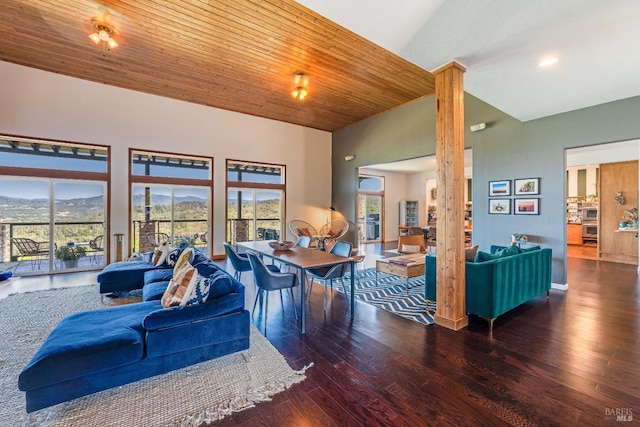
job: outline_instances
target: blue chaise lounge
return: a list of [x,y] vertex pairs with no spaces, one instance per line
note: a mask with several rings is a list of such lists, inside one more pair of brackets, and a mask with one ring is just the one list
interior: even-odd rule
[[[200,252],[196,251],[192,264],[200,276],[208,279],[211,286],[206,301],[198,304],[163,308],[159,288],[143,302],[76,313],[65,317],[54,329],[19,376],[19,389],[26,392],[26,411],[30,412],[79,397],[153,376],[248,348],[250,320],[248,311],[244,309],[244,286]],[[162,277],[167,278],[169,270],[165,270]],[[163,285],[167,289],[168,279]],[[134,285],[142,287],[141,282]]]

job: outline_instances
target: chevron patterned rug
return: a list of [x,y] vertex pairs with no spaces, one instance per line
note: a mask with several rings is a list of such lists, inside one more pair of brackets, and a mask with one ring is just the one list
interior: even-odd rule
[[[376,271],[374,267],[363,271],[358,271],[356,280],[355,297],[359,300],[383,309],[397,315],[427,325],[434,324],[433,314],[436,307],[434,301],[425,306],[424,291],[424,276],[415,277],[409,280],[409,288],[407,292],[407,281],[403,278],[382,273],[378,273],[378,280],[376,284]],[[333,284],[336,289],[349,295],[349,278],[345,279],[346,291],[339,281]]]

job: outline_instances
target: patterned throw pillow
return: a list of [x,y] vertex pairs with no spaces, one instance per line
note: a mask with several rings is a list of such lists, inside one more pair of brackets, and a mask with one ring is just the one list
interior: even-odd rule
[[193,247],[191,245],[183,250],[182,250],[174,266],[174,275],[175,277],[176,273],[184,263],[188,262],[189,264],[193,263],[194,257],[195,256]]
[[154,266],[158,266],[164,263],[166,259],[169,252],[169,247],[168,242],[164,242],[158,246],[154,251],[152,258],[152,263]]
[[175,266],[179,257],[181,253],[181,249],[178,247],[174,247],[169,249],[169,251],[165,261],[168,266],[173,267]]
[[162,297],[162,306],[165,308],[176,306],[184,305],[183,300],[186,304],[185,296],[190,296],[195,285],[198,274],[196,269],[187,262],[185,262],[174,274]]
[[209,296],[210,291],[212,283],[211,278],[202,276],[198,274],[194,285],[192,289],[190,294],[186,294],[181,304],[179,305],[189,305],[202,303],[206,301]]

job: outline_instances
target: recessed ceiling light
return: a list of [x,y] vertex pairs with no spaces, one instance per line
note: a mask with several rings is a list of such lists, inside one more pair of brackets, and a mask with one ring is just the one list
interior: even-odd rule
[[538,65],[540,67],[547,67],[552,65],[558,62],[558,57],[548,57],[539,62]]

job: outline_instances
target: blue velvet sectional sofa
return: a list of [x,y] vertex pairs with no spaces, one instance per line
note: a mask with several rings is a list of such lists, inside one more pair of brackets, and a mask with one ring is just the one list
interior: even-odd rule
[[[163,308],[160,299],[171,277],[171,269],[149,270],[149,289],[143,289],[143,302],[76,313],[64,318],[54,329],[19,376],[19,389],[26,392],[26,411],[30,412],[79,397],[160,374],[248,348],[250,320],[248,311],[244,309],[245,287],[197,250],[192,264],[202,276],[216,279],[205,302],[192,305]],[[138,289],[144,285],[143,276],[138,275],[140,282],[134,284]]]
[[[490,254],[478,252],[475,262],[465,262],[465,276],[466,312],[489,320],[491,331],[495,318],[535,297],[546,292],[548,297],[551,286],[551,275],[552,253],[551,249],[535,246],[524,250],[513,247],[491,246]],[[425,256],[425,298],[432,301],[436,301],[436,258],[432,256]]]
[[143,280],[145,272],[155,270],[165,270],[172,272],[173,268],[165,263],[155,266],[151,261],[152,252],[142,254],[142,259],[135,261],[126,261],[116,262],[108,265],[98,274],[97,279],[100,293],[104,294],[130,291],[136,289],[142,289],[144,282]]

